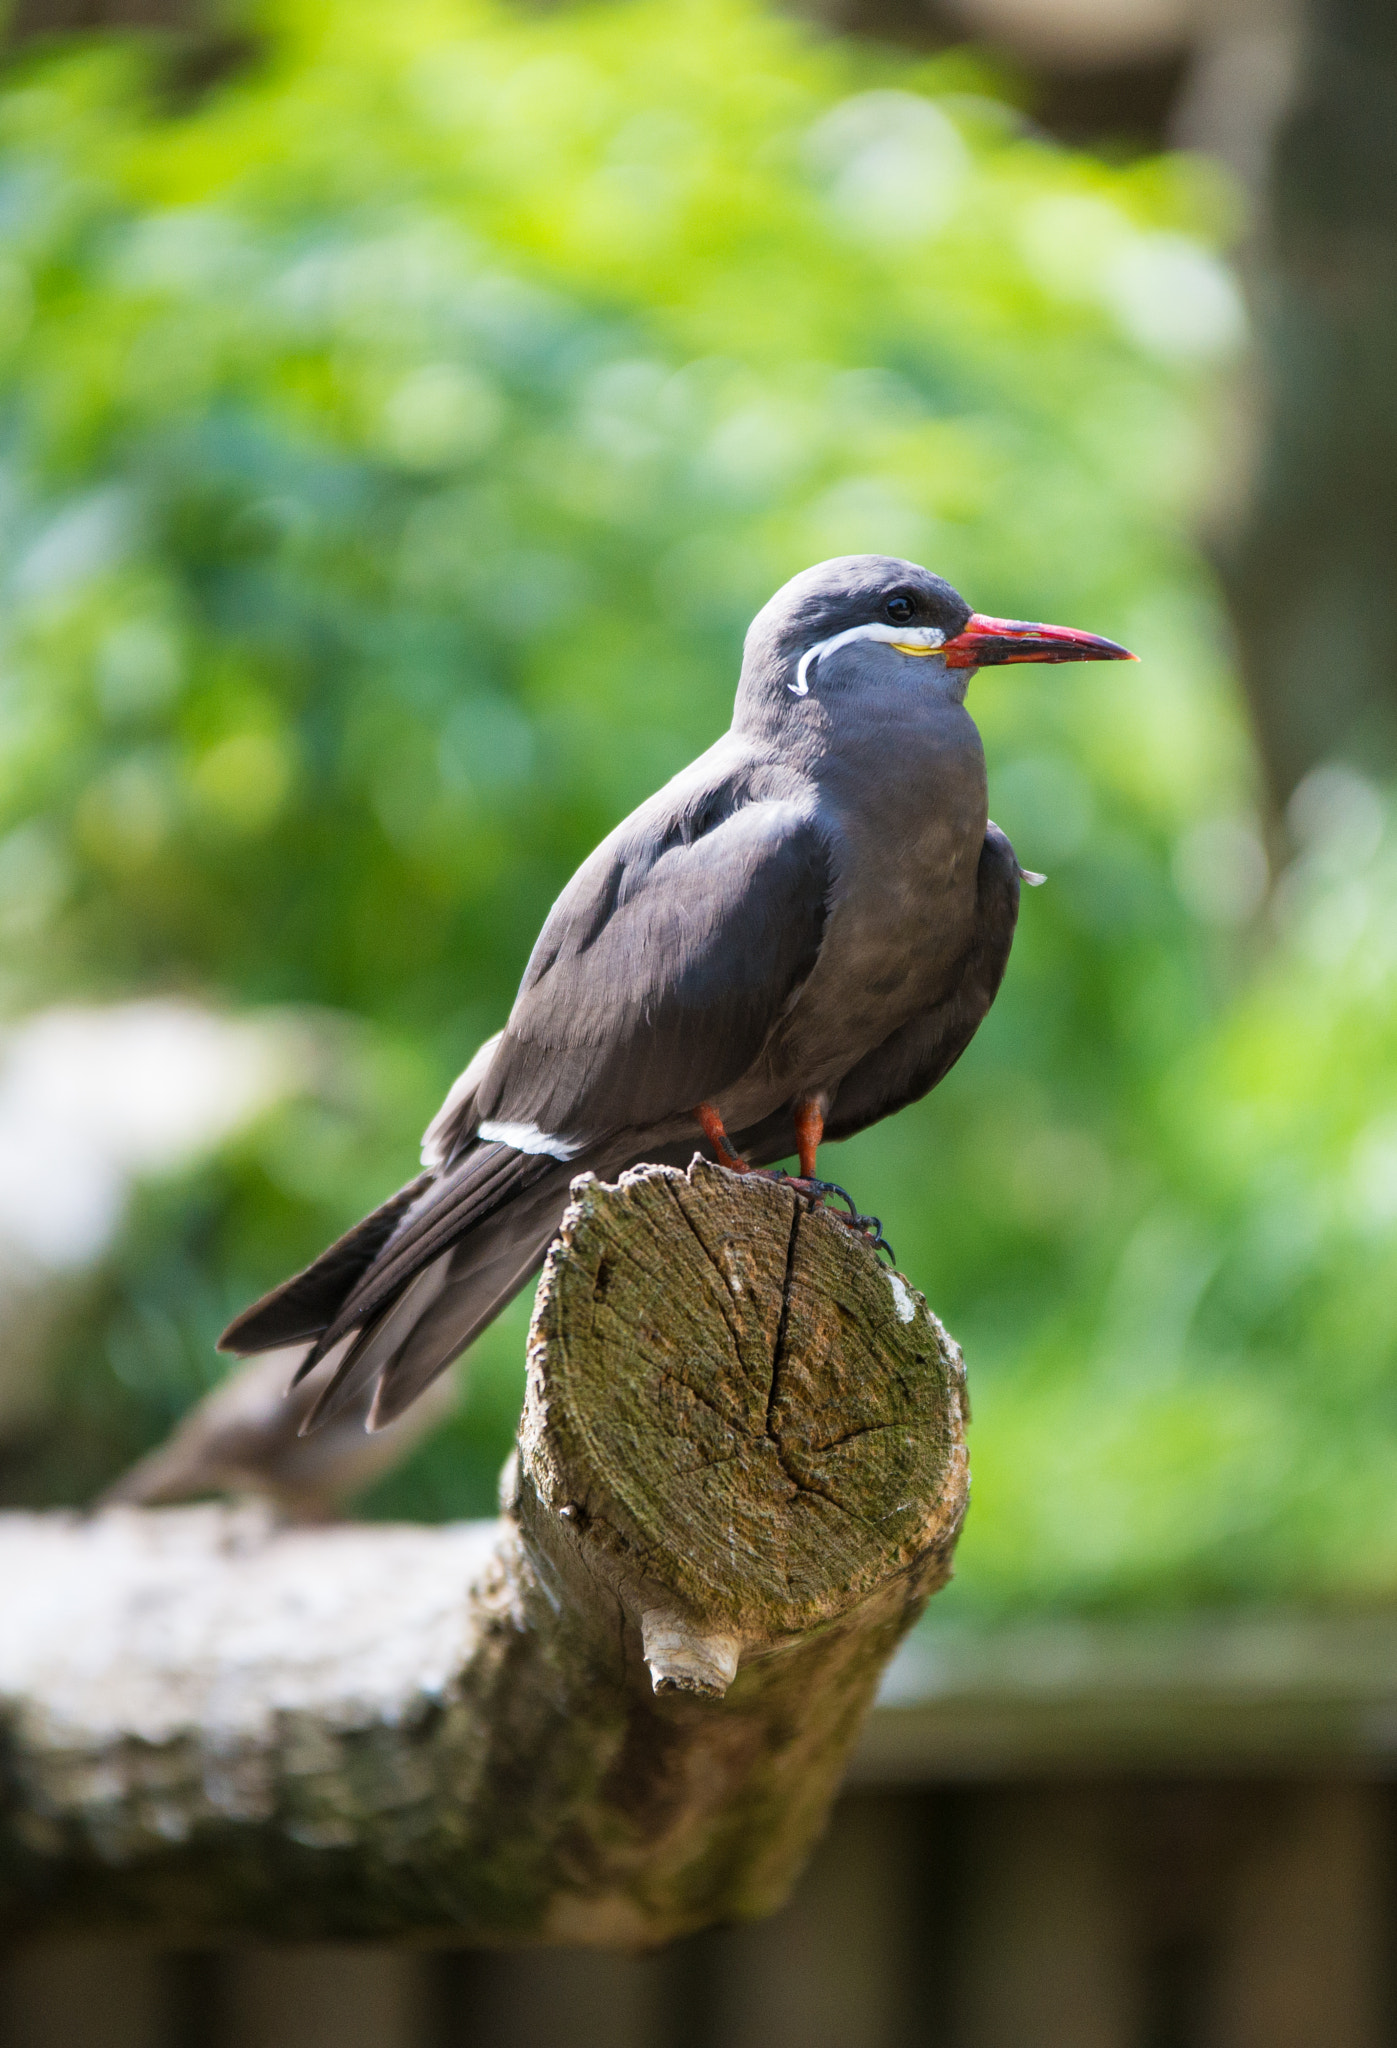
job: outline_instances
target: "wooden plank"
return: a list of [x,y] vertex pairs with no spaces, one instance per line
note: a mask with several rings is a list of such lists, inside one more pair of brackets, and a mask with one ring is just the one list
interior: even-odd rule
[[1141,1988],[1131,1942],[1130,1903],[1119,1882],[1109,1801],[1094,1789],[1052,1788],[989,1793],[977,1803],[968,1847],[962,1970],[955,2037],[961,2048],[1133,2048],[1140,2037]]
[[1231,2048],[1379,2048],[1389,2037],[1384,2024],[1384,1977],[1389,1887],[1387,1798],[1383,1789],[1362,1783],[1324,1783],[1280,1789],[1236,1876],[1208,2038]]
[[7,2048],[101,2048],[150,2048],[163,2041],[171,1988],[168,1960],[157,1952],[114,1940],[49,1942],[9,1956],[0,1967],[0,2038]]
[[1169,1773],[1265,1776],[1343,1772],[1384,1776],[1397,1767],[1397,1613],[1376,1610],[1357,1614],[1299,1615],[1284,1612],[975,1627],[931,1617],[909,1638],[886,1674],[878,1703],[852,1758],[848,1782],[865,1785],[982,1782],[1049,1775]]
[[219,1964],[217,2039],[235,2048],[422,2048],[431,2008],[426,1960],[415,1954],[376,1945],[305,1944],[282,1948],[255,1945],[226,1952]]

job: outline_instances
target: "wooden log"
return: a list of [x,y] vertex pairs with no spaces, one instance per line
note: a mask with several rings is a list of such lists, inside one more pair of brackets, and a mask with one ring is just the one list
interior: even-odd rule
[[774,1909],[787,1894],[820,1828],[887,1657],[949,1568],[966,1498],[964,1378],[959,1353],[920,1297],[848,1229],[783,1186],[696,1162],[690,1170],[639,1168],[612,1188],[581,1179],[542,1278],[530,1333],[527,1402],[497,1524],[281,1529],[258,1510],[213,1507],[0,1518],[0,1731],[7,1793],[0,1819],[0,1898],[10,1929],[131,1925],[176,1941],[245,1930],[288,1937],[642,1945]]

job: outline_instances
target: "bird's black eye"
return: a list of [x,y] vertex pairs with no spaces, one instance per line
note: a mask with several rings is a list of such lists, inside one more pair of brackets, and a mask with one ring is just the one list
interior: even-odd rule
[[907,624],[915,615],[915,606],[911,598],[905,595],[895,595],[887,600],[885,610],[889,619],[898,624]]

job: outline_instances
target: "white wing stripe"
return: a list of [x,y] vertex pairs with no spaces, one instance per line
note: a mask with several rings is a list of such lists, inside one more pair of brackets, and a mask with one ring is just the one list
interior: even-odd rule
[[533,1123],[486,1120],[478,1126],[478,1135],[482,1140],[501,1143],[523,1153],[549,1155],[563,1162],[571,1160],[583,1149],[585,1140],[574,1141],[541,1131]]

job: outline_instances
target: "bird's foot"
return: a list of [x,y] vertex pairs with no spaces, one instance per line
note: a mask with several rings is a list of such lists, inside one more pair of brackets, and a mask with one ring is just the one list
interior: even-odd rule
[[763,1173],[807,1198],[813,1206],[824,1206],[832,1196],[845,1205],[844,1210],[829,1208],[832,1218],[866,1239],[875,1252],[886,1253],[891,1265],[896,1263],[894,1250],[884,1236],[880,1218],[860,1213],[851,1195],[840,1185],[811,1176],[793,1176],[780,1169],[751,1169]]
[[822,1206],[833,1196],[846,1205],[843,1213],[834,1208],[830,1212],[838,1222],[865,1238],[876,1252],[886,1253],[891,1264],[895,1264],[895,1253],[883,1234],[880,1219],[860,1213],[849,1192],[837,1184],[820,1179],[805,1168],[814,1164],[815,1150],[823,1130],[823,1110],[815,1097],[800,1104],[795,1117],[801,1152],[802,1174],[794,1177],[781,1168],[758,1167],[741,1158],[733,1148],[716,1107],[705,1101],[692,1111],[714,1149],[719,1164],[732,1171],[764,1178],[788,1187],[809,1200],[812,1206]]

